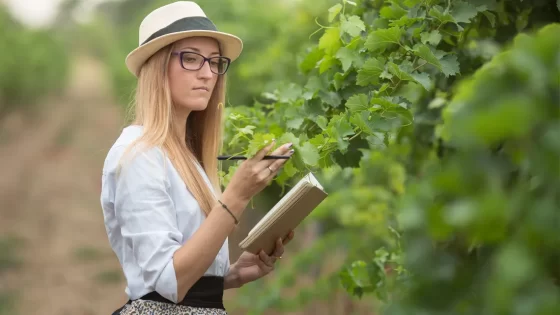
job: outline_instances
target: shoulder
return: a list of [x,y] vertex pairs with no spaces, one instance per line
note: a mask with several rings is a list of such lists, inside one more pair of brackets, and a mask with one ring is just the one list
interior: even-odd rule
[[144,143],[139,141],[144,131],[141,126],[133,125],[125,127],[115,142],[109,150],[105,159],[103,169],[103,173],[120,173],[122,170],[130,168],[148,170],[162,170],[166,165],[166,155],[160,146],[148,146]]

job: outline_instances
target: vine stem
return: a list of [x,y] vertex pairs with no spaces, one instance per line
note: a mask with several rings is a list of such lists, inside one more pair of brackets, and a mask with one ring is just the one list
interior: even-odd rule
[[361,129],[360,131],[350,138],[349,137],[348,141],[352,141],[354,139],[362,133]]

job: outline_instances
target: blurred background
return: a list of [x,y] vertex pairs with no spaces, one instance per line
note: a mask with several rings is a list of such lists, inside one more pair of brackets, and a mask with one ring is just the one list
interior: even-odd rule
[[[560,1],[540,0],[205,0],[198,3],[221,30],[236,34],[244,40],[244,52],[229,71],[227,107],[236,108],[259,130],[269,126],[261,109],[271,106],[275,132],[299,135],[302,169],[312,160],[326,170],[319,175],[331,193],[329,200],[300,227],[273,275],[239,289],[226,291],[225,304],[230,314],[376,314],[383,309],[389,314],[557,315],[560,311],[560,41],[552,28],[535,40],[518,35],[560,21]],[[138,43],[138,27],[145,14],[171,0],[0,0],[0,315],[75,315],[110,314],[127,300],[121,268],[107,241],[99,199],[101,172],[106,153],[126,125],[126,112],[136,80],[124,66],[125,57]],[[282,187],[274,184],[258,197],[230,241],[232,263],[240,255],[237,244],[282,194]],[[413,125],[398,128],[373,114],[391,108],[401,116],[415,121]],[[514,54],[495,58],[515,41]],[[244,131],[228,124],[229,138]],[[468,78],[489,63],[493,67]]]

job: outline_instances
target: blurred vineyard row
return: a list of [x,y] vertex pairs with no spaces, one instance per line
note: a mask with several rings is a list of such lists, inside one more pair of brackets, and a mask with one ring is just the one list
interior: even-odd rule
[[2,51],[0,55],[0,121],[9,113],[17,109],[31,110],[42,97],[60,92],[66,83],[69,67],[67,50],[63,40],[51,29],[30,29],[12,18],[4,6],[0,5],[0,42],[2,46]]

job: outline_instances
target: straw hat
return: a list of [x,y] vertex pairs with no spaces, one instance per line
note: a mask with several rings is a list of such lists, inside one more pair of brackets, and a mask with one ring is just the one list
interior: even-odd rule
[[235,60],[241,53],[243,46],[241,39],[234,35],[218,31],[214,24],[205,14],[197,3],[190,1],[177,1],[154,10],[147,15],[141,23],[139,29],[139,46],[127,55],[125,62],[127,67],[131,73],[137,76],[141,67],[145,61],[160,49],[171,43],[184,38],[196,36],[205,36],[217,39],[220,44],[221,54],[231,59],[231,61]]

